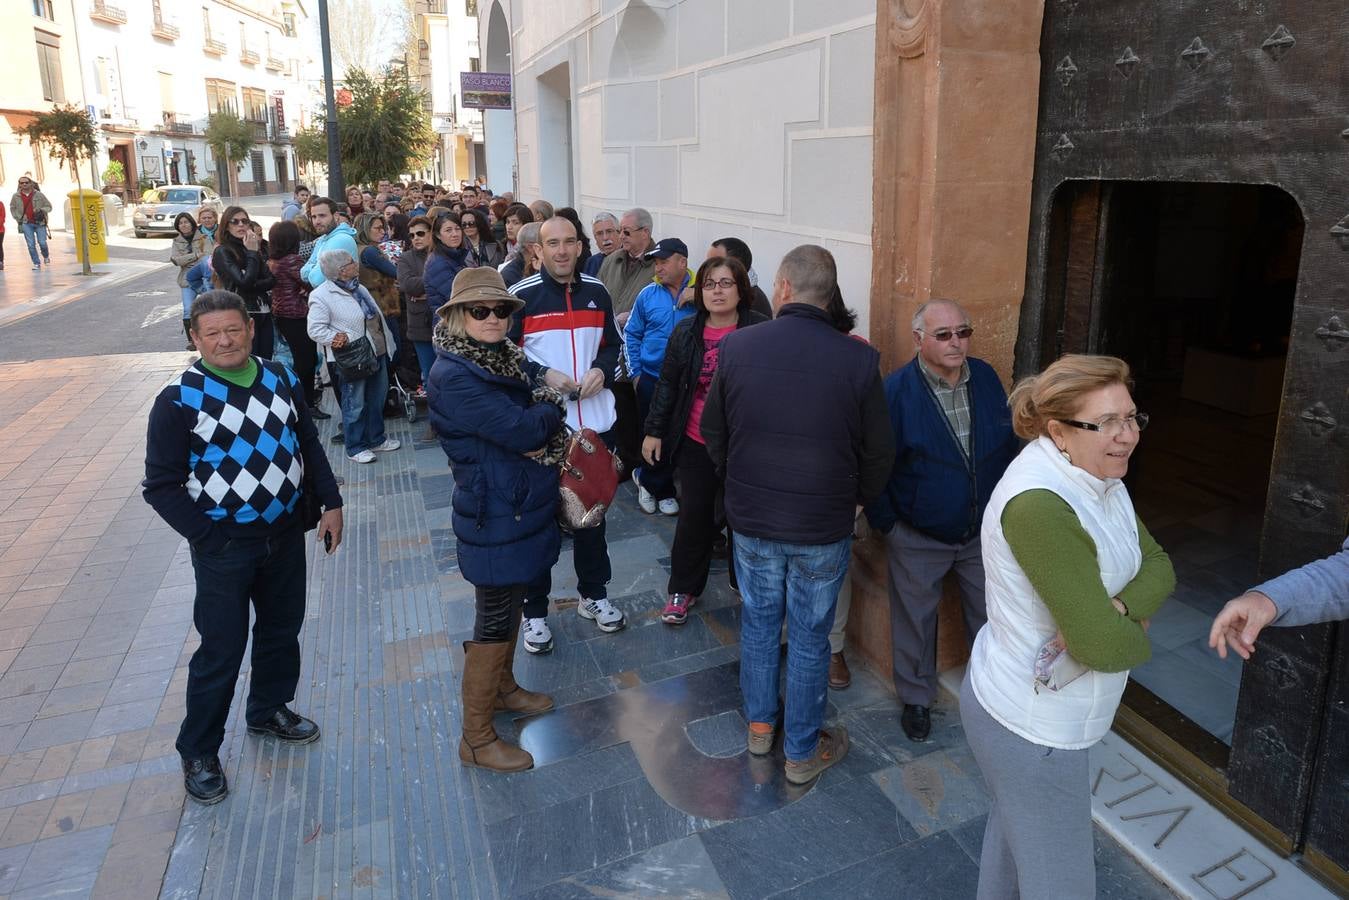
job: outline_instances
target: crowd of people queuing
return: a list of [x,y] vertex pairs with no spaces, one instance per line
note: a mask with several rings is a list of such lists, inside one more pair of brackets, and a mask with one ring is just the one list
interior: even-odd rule
[[[201,646],[190,664],[187,717],[178,742],[190,795],[214,803],[228,792],[217,754],[247,634],[249,601],[257,608],[248,730],[298,743],[318,738],[318,724],[289,710],[298,674],[305,571],[295,519],[307,503],[330,553],[342,540],[341,496],[312,422],[321,412],[321,369],[337,395],[347,458],[361,464],[400,447],[382,421],[391,372],[415,385],[454,475],[452,519],[461,574],[475,587],[476,620],[464,653],[461,762],[500,773],[529,769],[533,757],[495,732],[494,713],[543,714],[554,700],[517,684],[512,670],[517,644],[536,655],[551,652],[552,571],[560,555],[559,472],[572,430],[591,428],[630,468],[642,512],[676,517],[663,622],[679,627],[707,589],[713,558],[724,553],[741,603],[740,674],[750,754],[768,755],[780,744],[786,780],[805,785],[848,754],[847,729],[825,722],[827,692],[850,684],[843,646],[851,549],[857,536],[876,535],[888,553],[894,679],[904,733],[914,743],[928,740],[936,691],[936,618],[944,579],[955,576],[972,653],[959,703],[961,720],[992,797],[982,852],[980,897],[1095,895],[1087,751],[1110,728],[1130,670],[1150,658],[1149,623],[1176,586],[1172,563],[1135,512],[1123,479],[1149,417],[1135,406],[1128,363],[1109,356],[1068,355],[1006,392],[993,367],[969,353],[976,325],[960,302],[933,297],[911,319],[914,356],[887,375],[843,298],[833,255],[811,244],[787,252],[765,293],[745,240],[717,239],[699,262],[681,237],[657,237],[646,209],[594,215],[588,230],[575,210],[478,191],[382,182],[334,201],[298,187],[265,238],[242,207],[179,216],[172,254],[183,292],[184,330],[202,360],[162,394],[151,417],[145,497],[192,545]],[[1349,541],[1339,555],[1260,586],[1230,603],[1214,623],[1211,646],[1249,657],[1261,627],[1349,615]],[[612,569],[604,522],[572,532],[578,614],[606,634],[623,630],[627,617],[606,595]],[[271,361],[279,340],[289,348],[289,367]]]

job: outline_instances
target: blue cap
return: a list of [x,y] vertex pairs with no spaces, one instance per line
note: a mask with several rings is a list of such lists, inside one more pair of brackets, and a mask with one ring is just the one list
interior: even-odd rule
[[654,248],[644,254],[644,259],[665,259],[676,254],[688,257],[688,249],[685,243],[677,238],[666,238],[658,242]]

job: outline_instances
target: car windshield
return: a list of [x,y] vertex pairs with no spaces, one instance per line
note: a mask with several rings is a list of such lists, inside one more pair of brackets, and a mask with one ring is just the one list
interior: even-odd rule
[[198,192],[190,189],[170,189],[162,192],[162,198],[161,202],[169,203],[188,204],[194,204],[200,202]]

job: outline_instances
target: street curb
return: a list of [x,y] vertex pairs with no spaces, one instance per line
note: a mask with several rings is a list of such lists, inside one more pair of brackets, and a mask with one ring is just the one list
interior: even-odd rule
[[90,281],[65,288],[52,295],[42,295],[20,304],[0,310],[0,328],[17,323],[37,314],[87,298],[96,292],[125,283],[155,271],[172,267],[172,263],[135,260],[118,261],[118,270],[111,272],[94,272]]

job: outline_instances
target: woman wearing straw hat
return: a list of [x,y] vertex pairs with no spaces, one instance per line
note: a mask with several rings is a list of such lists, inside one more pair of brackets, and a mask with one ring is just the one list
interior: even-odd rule
[[437,355],[427,385],[431,424],[450,461],[455,481],[452,516],[461,573],[475,588],[476,613],[473,640],[464,642],[463,729],[459,752],[462,763],[505,773],[533,767],[531,754],[498,738],[491,720],[496,709],[527,715],[553,708],[552,697],[520,688],[512,674],[525,586],[552,567],[559,555],[560,535],[557,519],[559,465],[565,453],[564,397],[549,385],[549,370],[525,358],[523,351],[506,339],[511,317],[524,303],[507,292],[501,277],[492,267],[463,269],[454,279],[449,299],[440,307],[432,336]]

